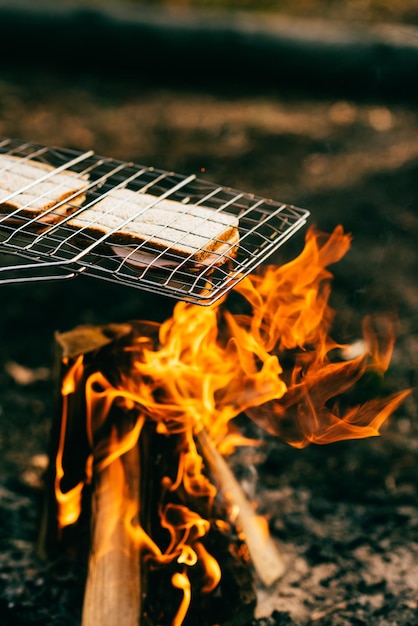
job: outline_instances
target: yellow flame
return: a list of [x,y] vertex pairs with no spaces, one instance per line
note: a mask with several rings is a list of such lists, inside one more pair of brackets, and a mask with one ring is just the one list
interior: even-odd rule
[[58,507],[57,512],[57,519],[59,528],[74,524],[78,520],[81,510],[81,497],[84,486],[84,482],[80,482],[74,487],[66,492],[62,491],[61,484],[64,477],[63,456],[67,426],[68,414],[68,396],[72,394],[80,383],[83,372],[83,358],[79,357],[74,363],[63,379],[61,392],[63,399],[63,406],[59,439],[59,444],[56,459],[56,466],[54,487]]

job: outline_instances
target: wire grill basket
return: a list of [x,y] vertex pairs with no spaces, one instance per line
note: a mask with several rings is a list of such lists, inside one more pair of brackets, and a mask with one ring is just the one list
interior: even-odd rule
[[[210,305],[228,292],[233,286],[265,260],[307,222],[308,211],[208,182],[199,178],[102,157],[93,153],[38,145],[0,137],[0,249],[4,263],[0,270],[0,284],[68,278],[84,273],[88,275],[197,304]],[[213,221],[223,221],[224,215],[233,216],[238,228],[234,240],[212,240],[213,249],[201,262],[196,260],[202,256],[200,246]],[[177,209],[173,213],[165,213],[162,222],[153,220],[152,233],[139,238],[119,236],[126,231],[131,232],[137,222],[150,221],[151,211],[162,206],[167,199]],[[207,210],[198,224],[199,233],[188,231],[186,225],[191,207],[208,208],[214,217],[207,218]],[[84,216],[95,215],[94,210],[101,206],[107,226],[102,230],[100,223],[87,223]],[[191,236],[194,242],[195,249],[178,252]],[[174,222],[183,211],[181,226]],[[154,245],[156,237],[161,242],[157,250]]]

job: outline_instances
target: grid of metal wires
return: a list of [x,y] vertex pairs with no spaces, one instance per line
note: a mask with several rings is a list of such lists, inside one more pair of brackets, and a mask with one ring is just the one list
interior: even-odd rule
[[[266,259],[307,221],[308,211],[214,184],[197,178],[95,155],[92,151],[84,152],[43,146],[7,138],[0,138],[0,251],[3,256],[3,265],[0,269],[0,283],[9,283],[68,278],[84,273],[88,275],[197,304],[212,304]],[[215,223],[222,230],[225,220],[233,225],[234,237],[210,238],[208,234]],[[173,211],[162,213],[165,219],[158,223],[159,208],[167,201]],[[152,221],[152,229],[145,235],[141,234],[141,224]],[[194,221],[193,232],[183,226],[189,221]],[[205,236],[213,249],[205,251]],[[105,223],[104,227],[97,217],[97,208]],[[199,219],[199,208],[204,211]]]

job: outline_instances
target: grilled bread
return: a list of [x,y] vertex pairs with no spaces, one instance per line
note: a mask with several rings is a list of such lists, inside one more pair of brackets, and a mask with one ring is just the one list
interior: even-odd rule
[[[237,217],[229,213],[206,207],[164,199],[160,200],[154,196],[125,189],[118,189],[112,191],[89,208],[79,212],[68,221],[68,225],[78,229],[81,233],[92,234],[98,237],[105,236],[108,243],[119,244],[112,248],[134,264],[145,264],[148,258],[156,257],[160,265],[173,265],[184,260],[194,263],[203,263],[209,259],[213,262],[222,262],[234,256],[239,238]],[[134,244],[131,248],[119,247],[121,245]]]
[[84,191],[87,185],[87,180],[75,172],[69,171],[54,173],[55,167],[44,163],[19,157],[0,154],[0,215],[4,213],[9,215],[8,222],[23,219],[33,218],[44,224],[55,223],[64,215],[68,215],[80,206],[85,199]]

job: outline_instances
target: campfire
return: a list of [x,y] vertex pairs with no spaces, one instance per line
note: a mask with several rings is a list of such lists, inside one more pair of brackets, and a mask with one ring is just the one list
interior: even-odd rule
[[[97,327],[80,327],[57,336],[60,389],[60,413],[55,425],[51,458],[51,494],[45,513],[40,543],[45,552],[56,548],[89,553],[83,611],[83,626],[97,625],[174,624],[209,624],[232,620],[224,609],[240,599],[238,583],[231,598],[228,583],[241,567],[252,569],[262,584],[269,587],[278,581],[286,566],[264,518],[257,514],[256,502],[250,502],[229,467],[228,458],[240,446],[263,446],[263,432],[296,447],[379,435],[381,426],[410,392],[406,390],[384,398],[371,398],[362,405],[351,406],[349,391],[370,371],[382,377],[390,363],[395,337],[392,320],[365,318],[357,351],[331,337],[335,311],[329,305],[332,275],[328,267],[343,258],[352,241],[339,225],[330,236],[309,228],[304,249],[295,260],[280,266],[266,266],[238,281],[231,294],[206,307],[178,301],[171,318],[159,324],[148,320]],[[259,438],[252,439],[238,426],[244,417],[258,428]]]

